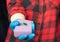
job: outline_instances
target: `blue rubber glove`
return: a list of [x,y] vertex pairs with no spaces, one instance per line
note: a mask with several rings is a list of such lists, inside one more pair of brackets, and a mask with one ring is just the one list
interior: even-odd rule
[[[33,39],[35,35],[35,33],[34,35],[35,29],[34,22],[30,23],[32,24],[32,34],[29,35],[25,34],[22,35],[17,38],[20,40],[25,40],[23,39],[29,40]],[[20,25],[20,22],[17,20],[14,21],[10,23],[10,27],[14,33],[14,31],[15,27]]]
[[14,21],[10,23],[10,27],[12,30],[13,32],[15,28],[15,27],[20,25],[20,22],[17,20]]

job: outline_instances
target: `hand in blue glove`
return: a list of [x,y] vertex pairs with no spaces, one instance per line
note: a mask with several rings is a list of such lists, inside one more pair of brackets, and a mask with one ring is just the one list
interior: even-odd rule
[[[17,38],[20,40],[25,40],[23,39],[29,40],[33,39],[35,35],[35,33],[34,35],[35,29],[34,22],[31,22],[32,26],[32,34],[29,35],[25,34],[22,35]],[[20,22],[17,20],[14,21],[10,23],[10,27],[14,33],[14,31],[15,27],[20,25]]]

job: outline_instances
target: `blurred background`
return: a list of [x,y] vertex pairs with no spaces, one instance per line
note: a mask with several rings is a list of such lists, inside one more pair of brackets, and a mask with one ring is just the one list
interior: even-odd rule
[[0,42],[4,42],[4,40],[7,34],[8,24],[9,26],[8,17],[8,16],[6,8],[6,0],[0,0]]

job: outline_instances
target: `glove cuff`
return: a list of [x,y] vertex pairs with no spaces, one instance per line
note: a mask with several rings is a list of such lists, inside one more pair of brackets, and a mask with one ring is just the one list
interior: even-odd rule
[[11,22],[17,19],[25,19],[25,16],[21,13],[15,13],[15,14],[11,16],[10,21],[11,19]]

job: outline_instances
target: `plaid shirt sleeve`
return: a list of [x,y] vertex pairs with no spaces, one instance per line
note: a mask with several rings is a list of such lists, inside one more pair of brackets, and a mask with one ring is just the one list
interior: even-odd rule
[[33,20],[35,22],[35,26],[36,32],[35,30],[36,37],[35,35],[34,39],[30,40],[26,41],[28,40],[23,40],[21,41],[14,37],[12,30],[9,28],[7,34],[7,36],[5,42],[60,42],[60,21],[59,16],[60,12],[59,14],[60,8],[60,0],[6,0],[8,13],[10,16],[17,12],[25,14],[27,19],[29,20]]

